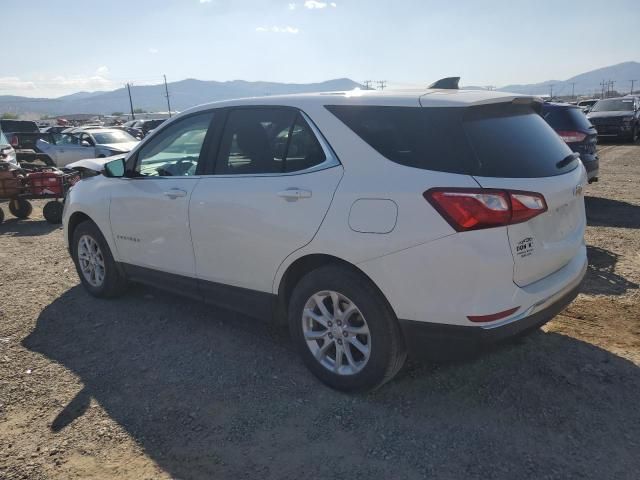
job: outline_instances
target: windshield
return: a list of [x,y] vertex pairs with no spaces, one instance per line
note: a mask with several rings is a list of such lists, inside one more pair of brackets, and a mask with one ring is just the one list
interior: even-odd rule
[[611,99],[601,100],[597,102],[591,111],[593,112],[614,111],[633,111],[633,99]]
[[92,135],[94,137],[96,144],[111,144],[118,143],[133,142],[137,141],[134,137],[123,131],[110,131],[108,132],[93,132]]

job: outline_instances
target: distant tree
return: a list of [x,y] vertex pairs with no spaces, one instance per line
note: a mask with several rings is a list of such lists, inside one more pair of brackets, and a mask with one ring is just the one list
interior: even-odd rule
[[143,113],[147,113],[147,111],[141,108],[137,108],[133,110],[134,114],[136,113],[140,114]]
[[7,120],[13,120],[18,119],[18,115],[13,113],[7,112],[0,115],[0,119]]
[[124,112],[114,112],[110,114],[113,116],[120,116],[124,115]]

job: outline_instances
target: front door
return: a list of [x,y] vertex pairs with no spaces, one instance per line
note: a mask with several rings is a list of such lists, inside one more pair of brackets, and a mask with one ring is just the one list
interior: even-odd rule
[[127,177],[115,180],[120,184],[112,189],[110,219],[115,243],[121,260],[130,266],[142,267],[147,271],[161,272],[190,277],[196,276],[188,210],[192,192],[200,180],[201,154],[213,116],[212,111],[189,116],[168,125],[139,149],[128,164],[132,168]]

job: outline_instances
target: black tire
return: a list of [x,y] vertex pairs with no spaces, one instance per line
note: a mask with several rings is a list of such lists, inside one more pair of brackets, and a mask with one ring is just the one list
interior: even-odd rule
[[[114,260],[108,245],[104,237],[94,222],[88,220],[79,224],[73,232],[72,245],[72,257],[78,274],[83,285],[91,295],[101,298],[110,298],[118,296],[122,294],[126,288],[127,284],[126,277]],[[78,256],[79,242],[86,235],[96,242],[99,247],[104,265],[104,279],[100,285],[92,285],[87,279],[81,268]]]
[[5,218],[5,216],[4,212],[0,207],[0,224],[2,224]]
[[[295,345],[308,369],[324,383],[335,389],[350,392],[363,392],[376,389],[394,377],[404,364],[407,354],[404,340],[394,313],[381,293],[369,279],[354,269],[338,265],[329,265],[319,268],[305,275],[294,288],[289,304],[288,312],[289,328]],[[308,300],[315,294],[322,291],[335,291],[347,298],[359,309],[366,321],[370,334],[370,357],[359,372],[347,375],[341,375],[333,372],[319,362],[312,353],[304,336],[303,325],[303,311]]]
[[18,198],[10,200],[9,205],[9,209],[12,215],[17,218],[21,219],[25,219],[29,217],[33,210],[32,204],[28,201],[21,198]]
[[58,224],[62,223],[63,205],[61,202],[55,201],[49,201],[44,205],[43,210],[43,215],[48,223],[54,224]]
[[634,128],[633,133],[632,131],[631,143],[637,143],[639,134],[639,128],[637,124]]

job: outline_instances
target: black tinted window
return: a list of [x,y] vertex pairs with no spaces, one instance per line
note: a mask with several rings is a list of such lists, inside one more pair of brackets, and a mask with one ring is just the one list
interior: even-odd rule
[[524,105],[501,104],[497,106],[441,108],[357,106],[328,106],[327,108],[365,141],[388,159],[403,165],[430,170],[481,176],[512,177],[520,178],[552,176],[571,170],[578,165],[577,160],[566,165],[561,163],[572,151],[530,106]]
[[542,114],[544,118],[550,126],[556,130],[583,130],[590,129],[592,126],[584,113],[579,108],[569,107],[545,107]]
[[325,158],[321,147],[310,128],[296,110],[281,108],[252,108],[233,110],[229,113],[222,138],[216,169],[216,174],[255,174],[291,172],[306,169],[323,162]]
[[463,110],[456,108],[428,108],[361,106],[330,106],[326,107],[367,143],[388,159],[400,164],[418,168],[455,173],[469,173],[473,154],[465,140],[461,127]]

